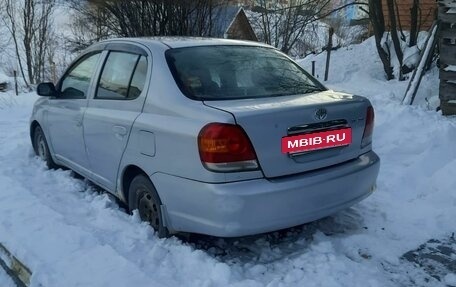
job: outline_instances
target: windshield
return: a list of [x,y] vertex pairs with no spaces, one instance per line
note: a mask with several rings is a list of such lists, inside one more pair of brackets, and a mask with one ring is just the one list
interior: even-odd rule
[[300,67],[281,53],[273,49],[269,48],[246,46],[200,46],[194,47],[170,49],[166,53],[167,62],[180,89],[189,98],[200,100],[213,100],[236,99],[269,97],[302,94],[326,90],[319,82],[314,79]]

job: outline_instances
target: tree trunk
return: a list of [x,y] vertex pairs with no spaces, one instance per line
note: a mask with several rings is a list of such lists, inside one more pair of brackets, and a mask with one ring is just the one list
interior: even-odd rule
[[27,69],[29,82],[33,84],[35,82],[34,79],[32,48],[32,39],[34,35],[33,27],[34,17],[34,0],[25,0],[25,1],[22,13],[23,13],[23,28],[24,32],[23,43],[25,52]]
[[19,45],[18,38],[16,30],[17,29],[16,22],[16,6],[13,4],[14,0],[7,0],[5,4],[5,10],[8,20],[9,18],[9,23],[7,23],[6,19],[3,20],[5,25],[10,32],[14,43],[15,51],[20,71],[23,79],[27,88],[30,88],[29,84],[26,77],[25,78],[24,68],[22,63],[21,56],[19,49]]
[[418,14],[419,4],[419,0],[414,0],[412,8],[410,9],[411,19],[410,39],[409,40],[409,47],[415,46],[417,44],[418,30]]
[[403,80],[402,73],[403,52],[402,51],[400,41],[398,35],[396,19],[396,13],[394,5],[394,0],[387,0],[387,3],[391,28],[391,35],[393,43],[397,58],[399,62],[399,80]]
[[390,56],[389,51],[385,51],[381,45],[383,36],[385,32],[384,16],[383,13],[381,1],[375,0],[369,0],[368,5],[369,3],[369,15],[373,30],[375,38],[376,46],[378,53],[383,65],[387,80],[390,80],[394,78],[393,71],[391,64]]

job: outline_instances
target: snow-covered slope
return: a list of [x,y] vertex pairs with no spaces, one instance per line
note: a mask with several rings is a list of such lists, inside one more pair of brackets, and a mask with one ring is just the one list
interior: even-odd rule
[[[377,192],[356,206],[326,219],[284,232],[233,240],[219,240],[205,238],[187,243],[175,238],[163,240],[157,238],[146,224],[141,223],[137,215],[129,216],[106,195],[100,194],[84,181],[71,176],[69,171],[49,171],[33,156],[28,133],[28,119],[36,94],[23,94],[18,97],[0,93],[0,241],[33,270],[31,287],[111,286],[309,286],[446,286],[400,256],[430,239],[447,237],[456,230],[456,178],[454,174],[456,167],[456,118],[446,118],[426,109],[424,98],[438,95],[436,69],[425,77],[417,99],[421,99],[421,106],[404,106],[400,104],[407,82],[385,81],[371,41],[362,44],[335,51],[332,56],[329,87],[370,97],[376,111],[376,127],[374,137],[374,148],[382,160]],[[324,55],[304,59],[301,64],[310,70],[310,60],[317,60],[317,68],[324,66]],[[3,277],[0,273],[0,286],[8,286]],[[316,69],[322,79],[323,69]]]
[[[323,82],[325,70],[326,56],[326,51],[317,55],[310,55],[304,59],[298,61],[307,71],[311,71],[311,62],[315,60],[316,71],[315,76],[326,85],[330,88],[337,90],[342,90],[360,95],[366,96],[375,100],[386,101],[395,104],[403,98],[408,81],[396,81],[398,80],[385,81],[382,65],[375,46],[374,36],[358,45],[353,45],[341,48],[332,52],[330,62],[328,82]],[[425,109],[434,109],[439,105],[438,96],[439,83],[438,78],[438,69],[434,67],[424,75],[419,89],[415,99],[415,104]],[[423,44],[426,36],[423,32],[420,36],[420,43]]]

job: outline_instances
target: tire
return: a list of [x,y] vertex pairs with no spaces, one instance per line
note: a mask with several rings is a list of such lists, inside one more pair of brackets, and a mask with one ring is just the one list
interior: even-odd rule
[[161,201],[154,187],[149,178],[142,174],[136,176],[132,181],[128,190],[129,198],[128,202],[130,211],[138,209],[139,214],[142,220],[149,223],[156,232],[159,238],[169,237],[169,231],[164,225],[163,216],[161,210]]
[[44,161],[49,169],[57,169],[58,165],[54,162],[50,153],[48,145],[44,134],[40,126],[36,126],[33,135],[33,146],[35,153],[38,157]]

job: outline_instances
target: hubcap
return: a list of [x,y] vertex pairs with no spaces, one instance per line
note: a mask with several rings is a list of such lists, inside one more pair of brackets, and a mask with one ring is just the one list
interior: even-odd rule
[[158,230],[159,224],[159,206],[154,201],[152,197],[149,193],[145,192],[141,198],[139,200],[139,205],[138,207],[140,216],[143,221],[145,221],[149,222],[152,227],[156,230]]

